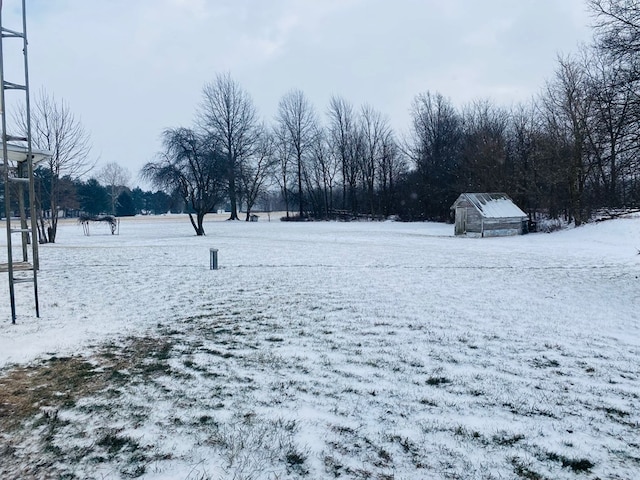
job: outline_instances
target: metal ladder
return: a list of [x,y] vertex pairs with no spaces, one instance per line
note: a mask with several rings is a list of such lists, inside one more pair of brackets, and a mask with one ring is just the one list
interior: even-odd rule
[[[3,26],[2,17],[2,4],[0,0],[0,95],[1,139],[2,146],[4,191],[7,241],[7,263],[0,263],[0,271],[7,271],[8,275],[11,307],[12,323],[16,323],[15,285],[21,283],[32,283],[33,287],[36,316],[39,317],[39,309],[37,275],[38,267],[38,246],[34,178],[33,153],[32,149],[29,87],[26,12],[26,0],[22,0],[22,32],[10,30]],[[26,137],[19,137],[7,134],[7,127],[5,94],[10,91],[23,92],[25,96],[26,122]],[[24,83],[20,84],[11,82],[5,80],[4,55],[4,43],[10,41],[22,48],[24,59]],[[22,261],[14,261],[13,238],[16,234],[21,235]],[[12,225],[11,210],[16,200],[21,224],[15,227]],[[27,196],[31,222],[27,221],[25,198]],[[29,259],[29,244],[31,248],[31,263]],[[8,142],[20,142],[19,144]]]

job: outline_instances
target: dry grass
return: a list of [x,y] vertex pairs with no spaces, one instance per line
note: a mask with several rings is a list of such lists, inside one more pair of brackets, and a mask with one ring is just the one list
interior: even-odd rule
[[54,408],[59,408],[72,405],[80,397],[90,395],[103,387],[105,382],[104,375],[96,371],[95,365],[87,360],[80,357],[53,357],[34,365],[13,368],[0,379],[0,429],[4,432],[12,431],[37,414],[45,407]]
[[[129,339],[122,344],[110,344],[100,347],[89,359],[80,356],[66,357],[53,357],[25,366],[18,366],[8,369],[0,379],[0,455],[3,459],[0,465],[0,478],[59,478],[54,459],[58,456],[55,436],[67,423],[59,417],[58,412],[72,408],[81,400],[110,389],[116,389],[131,380],[131,376],[122,372],[132,373],[137,381],[144,382],[159,374],[166,373],[171,343],[163,339],[147,337]],[[24,449],[29,434],[36,430],[40,432],[36,448]],[[93,452],[81,451],[77,455],[89,455]],[[108,448],[98,442],[98,448]]]
[[15,429],[41,412],[43,408],[54,409],[72,406],[79,399],[93,394],[111,385],[119,376],[118,371],[129,370],[147,376],[155,371],[164,369],[163,362],[167,359],[171,344],[167,340],[149,337],[128,339],[124,345],[105,345],[91,358],[75,357],[52,357],[31,365],[15,367],[6,372],[0,379],[0,431],[7,432]]

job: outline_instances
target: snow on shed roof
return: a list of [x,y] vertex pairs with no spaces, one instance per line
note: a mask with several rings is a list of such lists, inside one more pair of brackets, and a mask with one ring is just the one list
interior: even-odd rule
[[527,217],[527,214],[514,204],[508,195],[501,193],[462,193],[451,208],[455,208],[464,197],[476,207],[483,217],[488,218],[504,218]]
[[[8,161],[18,163],[25,161],[27,158],[28,149],[24,146],[11,143],[7,143],[7,151]],[[51,152],[44,150],[32,148],[31,152],[33,159],[33,163],[36,164],[40,163],[51,156]],[[3,145],[0,141],[0,162],[2,161],[3,155]]]

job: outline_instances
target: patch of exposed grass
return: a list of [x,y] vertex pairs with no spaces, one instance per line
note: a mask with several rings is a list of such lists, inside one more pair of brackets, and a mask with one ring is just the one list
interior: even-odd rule
[[305,454],[293,448],[286,452],[285,459],[284,459],[287,466],[288,472],[295,472],[301,475],[308,475],[309,471],[305,464],[307,459]]
[[436,386],[451,383],[451,380],[445,377],[439,376],[432,376],[427,379],[426,382],[427,385]]
[[53,357],[34,365],[14,368],[0,379],[0,426],[3,431],[10,431],[20,426],[28,419],[35,417],[42,408],[49,407],[54,409],[73,405],[78,398],[92,394],[104,386],[105,378],[104,372],[97,371],[94,364],[80,357],[67,357],[63,358]]
[[608,415],[615,418],[624,418],[629,416],[629,412],[613,407],[602,407],[602,410]]
[[513,465],[514,473],[520,478],[528,480],[547,480],[546,477],[531,469],[530,465],[525,464],[525,462],[518,458],[514,456],[511,460],[511,464]]
[[500,432],[492,436],[492,441],[496,444],[502,446],[512,446],[519,442],[525,438],[525,436],[521,434],[512,434],[505,432]]
[[[88,359],[80,356],[62,357],[53,356],[29,365],[13,367],[0,378],[0,431],[12,434],[0,437],[0,451],[7,468],[12,464],[29,464],[29,469],[21,471],[25,478],[76,478],[61,472],[56,472],[53,459],[65,458],[69,464],[78,463],[72,457],[89,454],[84,448],[68,449],[58,443],[57,435],[70,423],[60,418],[59,411],[74,407],[80,400],[105,392],[105,397],[113,400],[123,394],[118,387],[128,384],[134,375],[139,382],[167,371],[172,344],[169,340],[151,337],[130,339],[122,345],[106,344]],[[97,446],[105,447],[110,454],[125,447],[132,451],[137,450],[135,439],[106,435],[98,440]],[[33,429],[37,429],[39,449],[17,449],[13,446],[24,440]],[[145,472],[137,465],[122,473],[132,477],[141,475]],[[82,406],[81,410],[91,412],[107,408],[99,405]],[[6,474],[5,465],[0,465],[0,477]],[[96,462],[105,461],[104,457],[96,456]]]
[[545,356],[541,357],[543,358],[534,358],[531,362],[532,366],[536,368],[556,368],[560,366],[560,364],[557,360],[553,359],[550,359]]
[[136,451],[141,447],[136,440],[127,435],[123,435],[121,429],[109,429],[103,433],[95,444],[105,449],[110,456],[114,456],[122,451]]
[[219,425],[215,425],[209,431],[209,437],[206,443],[218,449],[226,462],[225,467],[231,478],[246,478],[240,474],[246,472],[262,471],[268,465],[282,464],[288,472],[303,476],[308,474],[307,458],[308,454],[296,445],[295,438],[298,427],[296,422],[282,419],[266,419],[253,412],[234,415],[233,421]]
[[576,473],[587,473],[596,465],[588,459],[580,458],[570,458],[563,455],[552,452],[547,452],[546,457],[552,461],[561,463],[563,468],[569,468]]
[[109,351],[105,356],[103,351],[99,351],[95,358],[105,370],[111,372],[112,380],[117,384],[128,383],[134,377],[139,380],[164,374],[169,374],[171,370],[168,363],[173,345],[172,339],[147,336],[139,338],[132,338],[124,345],[120,347],[115,356],[109,354],[113,351]]
[[487,445],[488,443],[487,439],[483,436],[481,432],[474,430],[469,429],[459,424],[453,431],[454,435],[462,437],[469,440],[478,442],[483,445]]
[[284,338],[275,336],[271,336],[266,338],[266,341],[275,343],[284,342]]
[[234,357],[233,353],[227,352],[222,352],[218,350],[214,349],[207,348],[203,348],[202,351],[204,353],[215,356],[218,356],[222,358],[226,359]]
[[335,478],[339,478],[344,470],[344,466],[338,459],[331,455],[325,455],[323,459],[324,468],[326,473]]

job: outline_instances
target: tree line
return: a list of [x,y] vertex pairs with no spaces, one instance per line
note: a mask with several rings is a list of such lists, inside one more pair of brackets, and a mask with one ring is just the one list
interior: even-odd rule
[[[247,220],[254,208],[283,209],[288,219],[359,217],[383,218],[394,216],[403,220],[450,220],[450,207],[461,192],[506,192],[531,216],[563,217],[579,226],[597,209],[640,205],[640,172],[638,163],[640,123],[640,8],[634,0],[586,0],[595,20],[594,43],[557,59],[555,74],[529,102],[507,108],[483,99],[458,107],[438,91],[417,93],[410,106],[410,123],[407,133],[394,132],[387,115],[370,105],[357,106],[340,96],[334,96],[320,114],[301,89],[290,90],[280,99],[275,117],[268,122],[261,119],[249,93],[226,72],[204,86],[192,128],[170,128],[162,132],[162,151],[142,168],[141,175],[157,189],[155,193],[129,189],[114,179],[79,181],[77,173],[87,166],[84,141],[66,141],[68,155],[53,160],[41,172],[43,211],[57,212],[66,193],[76,191],[78,207],[90,213],[92,208],[117,214],[177,210],[188,211],[196,234],[204,235],[204,215],[221,207],[229,208],[231,220],[239,219],[242,210]],[[58,152],[57,146],[42,141],[35,146]],[[69,139],[85,138],[76,131]]]
[[158,160],[147,163],[142,174],[156,186],[167,192],[178,192],[197,214],[191,219],[198,234],[203,233],[202,220],[205,213],[226,200],[231,204],[231,219],[237,219],[241,206],[248,214],[263,194],[276,187],[288,216],[290,212],[298,218],[332,218],[338,215],[384,217],[391,215],[407,220],[449,220],[451,205],[461,192],[506,192],[531,215],[562,216],[580,226],[598,208],[640,205],[640,190],[638,160],[640,113],[638,102],[639,7],[633,1],[595,0],[588,2],[597,22],[594,44],[557,60],[556,73],[529,103],[506,108],[481,99],[459,108],[437,91],[416,94],[411,106],[411,122],[409,132],[399,137],[384,114],[367,104],[358,108],[340,96],[332,97],[322,119],[301,90],[291,90],[282,97],[270,126],[259,120],[251,97],[227,72],[204,86],[194,128],[167,129],[163,134],[165,148]]
[[[158,215],[170,212],[179,213],[184,212],[184,207],[180,198],[169,195],[161,191],[152,192],[143,190],[139,187],[131,188],[123,184],[110,184],[96,178],[91,177],[87,180],[76,179],[66,176],[59,180],[58,212],[60,217],[67,218],[77,217],[82,213],[94,216],[105,214],[109,214],[121,217],[139,215]],[[37,170],[35,174],[36,178],[36,188],[41,188],[49,183],[44,170]],[[51,211],[47,210],[42,213],[47,220],[51,215]]]
[[[184,211],[184,205],[180,197],[169,195],[161,191],[152,192],[143,190],[139,187],[129,188],[129,172],[116,163],[110,163],[101,168],[97,173],[86,180],[66,174],[54,180],[48,167],[38,166],[34,171],[38,221],[40,230],[44,230],[44,237],[52,243],[56,240],[51,234],[53,217],[62,218],[78,217],[81,212],[91,215],[110,214],[120,216],[132,216],[140,214],[162,214],[170,212],[180,213]],[[15,216],[19,215],[17,198],[13,200],[11,214]],[[4,203],[0,208],[0,218],[4,217]],[[51,207],[52,201],[58,214],[54,216]],[[0,196],[4,194],[4,185],[0,185]]]

